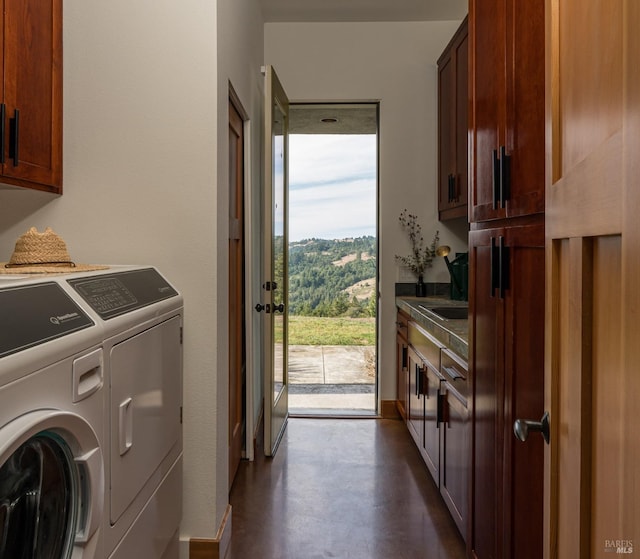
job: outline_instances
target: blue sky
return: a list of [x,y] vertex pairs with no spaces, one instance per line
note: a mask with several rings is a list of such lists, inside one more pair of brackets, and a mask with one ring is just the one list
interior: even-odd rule
[[311,237],[331,239],[372,235],[376,235],[376,135],[290,135],[289,140],[289,241],[297,241]]

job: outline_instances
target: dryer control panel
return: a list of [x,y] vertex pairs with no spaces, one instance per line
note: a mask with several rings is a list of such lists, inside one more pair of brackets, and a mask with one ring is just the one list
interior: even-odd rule
[[134,270],[68,280],[68,282],[87,303],[102,319],[106,320],[178,295],[177,291],[153,268]]

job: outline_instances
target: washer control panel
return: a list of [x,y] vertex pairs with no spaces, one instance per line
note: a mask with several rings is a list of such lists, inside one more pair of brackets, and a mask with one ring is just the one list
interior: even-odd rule
[[0,358],[24,350],[95,325],[91,319],[58,284],[51,282],[0,289]]

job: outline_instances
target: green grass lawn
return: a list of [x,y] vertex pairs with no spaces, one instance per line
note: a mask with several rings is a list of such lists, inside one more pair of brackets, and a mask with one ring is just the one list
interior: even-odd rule
[[375,344],[375,318],[350,318],[342,317],[334,318],[299,316],[289,316],[289,345],[361,345],[366,346]]

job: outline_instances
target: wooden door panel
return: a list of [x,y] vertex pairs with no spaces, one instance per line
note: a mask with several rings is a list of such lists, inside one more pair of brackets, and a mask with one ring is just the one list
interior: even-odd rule
[[[582,0],[563,0],[560,4],[563,16],[558,18],[559,26],[558,46],[556,52],[559,57],[558,63],[562,78],[559,99],[559,117],[562,160],[562,176],[566,175],[574,166],[594,152],[605,140],[620,130],[622,114],[622,50],[623,44],[622,1],[590,0],[587,10]],[[594,52],[604,53],[600,56],[593,56]]]
[[624,449],[619,445],[624,438],[624,401],[625,387],[622,365],[621,313],[622,309],[621,258],[621,236],[607,236],[594,239],[592,246],[592,293],[591,358],[592,362],[591,379],[591,423],[592,445],[591,482],[592,486],[591,517],[592,533],[591,548],[596,556],[604,552],[604,542],[614,534],[624,534],[620,529],[621,519],[618,509],[620,498],[625,492],[623,461]]
[[640,11],[633,0],[594,0],[587,11],[578,0],[549,0],[546,30],[547,52],[547,120],[546,233],[547,289],[545,327],[545,404],[551,415],[551,443],[545,454],[545,558],[567,559],[605,556],[627,542],[638,543],[640,527],[637,505],[640,501],[638,449],[636,410],[639,395],[640,337],[638,326],[640,271],[640,226],[638,218],[640,171],[638,164],[640,109],[640,43],[636,29],[640,26]]

